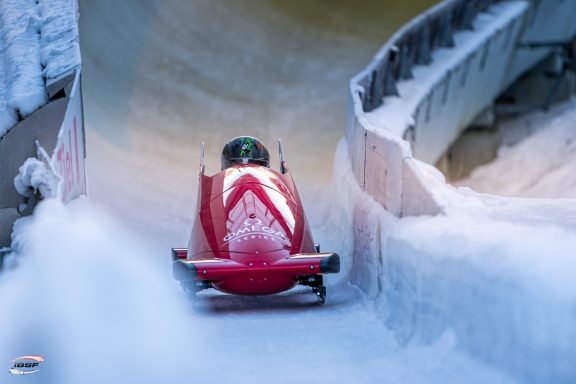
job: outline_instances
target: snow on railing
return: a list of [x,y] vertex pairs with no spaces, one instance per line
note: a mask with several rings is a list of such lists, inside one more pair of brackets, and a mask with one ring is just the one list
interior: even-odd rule
[[78,11],[78,5],[76,0],[45,0],[40,2],[40,11],[42,20],[41,37],[40,36],[41,46],[40,54],[44,71],[44,75],[49,85],[57,81],[71,71],[80,66],[80,47],[78,25],[79,12]]
[[14,0],[5,0],[0,2],[0,34],[1,48],[0,52],[2,88],[5,90],[0,101],[0,137],[4,135],[6,131],[16,124],[18,120],[27,116],[46,102],[47,98],[44,87],[45,83],[42,74],[42,68],[40,60],[40,40],[39,36],[41,24],[39,13],[39,8],[34,2]]
[[0,6],[0,138],[20,121],[47,103],[54,93],[47,89],[53,83],[80,66],[80,56],[77,20],[78,11],[76,0],[45,0],[37,1],[1,0]]

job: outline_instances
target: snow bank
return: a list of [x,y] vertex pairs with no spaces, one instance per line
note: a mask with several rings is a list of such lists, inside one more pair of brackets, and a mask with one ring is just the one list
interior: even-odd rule
[[576,119],[576,99],[556,107],[547,114],[540,112],[503,124],[500,128],[504,136],[514,136],[517,131],[522,130],[532,132],[525,140],[517,143],[512,139],[505,140],[506,143],[512,141],[512,145],[504,145],[499,149],[497,157],[493,162],[475,169],[468,178],[458,181],[456,185],[467,186],[476,191],[508,196],[562,198],[576,199],[576,175],[574,171],[576,164],[576,131],[573,126]]
[[[45,369],[33,376],[43,382],[72,383],[137,382],[184,382],[190,379],[191,368],[195,375],[202,371],[202,366],[193,364],[199,354],[197,350],[200,340],[193,330],[194,319],[189,314],[178,286],[171,278],[171,266],[169,256],[160,258],[128,231],[110,218],[89,205],[87,200],[80,200],[66,206],[54,199],[44,201],[38,206],[34,216],[19,221],[15,228],[13,245],[14,251],[6,261],[7,272],[0,274],[0,307],[4,309],[0,321],[0,361],[8,362],[16,357],[33,353],[46,357]],[[2,382],[16,382],[22,378],[6,374]]]
[[56,196],[59,179],[57,175],[51,171],[47,165],[35,158],[28,158],[19,170],[19,174],[15,177],[14,182],[15,189],[23,196],[28,197],[33,195],[38,190],[43,197],[52,197]]
[[437,339],[447,328],[455,332],[460,347],[496,366],[509,370],[527,382],[540,383],[544,382],[565,383],[573,382],[576,372],[573,357],[576,353],[576,286],[574,282],[576,234],[554,226],[538,226],[506,223],[480,217],[438,217],[433,218],[412,218],[400,220],[392,229],[383,252],[387,255],[382,277],[383,291],[379,298],[386,310],[384,315],[386,323],[393,329],[401,342],[412,340],[427,342]]
[[14,187],[18,193],[25,197],[29,197],[38,191],[43,198],[57,197],[59,184],[61,180],[51,164],[50,158],[44,149],[36,141],[38,154],[38,158],[28,158],[19,169],[19,173],[14,180]]

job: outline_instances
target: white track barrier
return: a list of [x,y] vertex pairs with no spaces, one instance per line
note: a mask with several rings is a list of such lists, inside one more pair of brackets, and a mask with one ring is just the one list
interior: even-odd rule
[[[573,270],[573,233],[560,227],[527,225],[504,219],[496,221],[488,215],[492,207],[476,196],[471,197],[447,185],[437,170],[413,157],[434,163],[461,133],[505,88],[550,53],[550,49],[524,50],[520,43],[564,41],[576,33],[576,2],[552,0],[548,1],[445,1],[410,22],[390,39],[367,68],[351,80],[346,145],[339,146],[336,163],[336,187],[343,197],[352,197],[351,218],[353,235],[351,280],[373,298],[383,319],[401,343],[416,342],[429,343],[451,334],[459,347],[492,365],[502,368],[524,382],[571,383],[576,377],[575,355],[576,315],[570,310],[576,306]],[[499,200],[496,209],[515,211],[513,199],[503,200]],[[555,202],[533,202],[535,215]],[[349,176],[344,175],[343,163],[350,162]],[[437,215],[429,218],[408,218],[416,215]]]

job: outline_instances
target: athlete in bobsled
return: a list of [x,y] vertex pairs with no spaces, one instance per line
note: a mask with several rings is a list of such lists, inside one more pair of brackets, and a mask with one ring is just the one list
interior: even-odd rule
[[315,244],[303,210],[301,201],[284,158],[281,141],[279,139],[280,172],[270,169],[270,157],[268,149],[256,137],[243,136],[232,139],[224,146],[221,157],[221,171],[212,176],[204,175],[203,153],[201,163],[198,206],[188,248],[172,248],[174,278],[178,280],[186,291],[194,293],[205,288],[214,288],[222,292],[243,295],[263,295],[285,291],[299,284],[311,287],[321,302],[325,301],[326,289],[323,283],[323,275],[327,273],[338,273],[340,268],[339,256],[334,253],[321,253]]

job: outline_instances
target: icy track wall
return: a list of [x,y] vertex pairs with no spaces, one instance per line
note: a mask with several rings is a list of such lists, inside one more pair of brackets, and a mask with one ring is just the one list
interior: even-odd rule
[[[446,332],[453,332],[460,347],[490,363],[505,369],[526,382],[573,382],[576,375],[573,357],[576,353],[576,328],[567,319],[573,319],[574,291],[560,293],[561,282],[570,285],[566,276],[553,283],[551,277],[566,267],[567,247],[555,246],[562,239],[570,238],[570,234],[548,228],[533,230],[491,221],[480,214],[471,219],[451,220],[476,203],[447,185],[432,167],[416,159],[435,163],[466,126],[491,104],[494,98],[526,71],[550,54],[550,49],[524,50],[519,43],[568,40],[576,31],[572,18],[576,13],[576,1],[549,0],[544,1],[445,1],[417,17],[396,33],[384,46],[365,70],[351,80],[350,87],[346,145],[340,146],[336,164],[349,161],[351,180],[342,175],[336,182],[338,189],[354,181],[360,186],[361,194],[342,191],[343,196],[352,197],[355,204],[351,217],[354,232],[352,281],[374,298],[386,323],[396,334],[400,342],[432,342]],[[439,215],[427,219],[427,224],[405,225],[419,215]],[[521,246],[507,241],[510,236],[526,240]]]
[[34,203],[39,175],[28,175],[30,189],[29,196],[25,197],[18,193],[14,186],[14,179],[27,158],[37,157],[37,143],[48,152],[49,159],[45,159],[46,167],[55,170],[61,180],[60,192],[65,202],[85,191],[84,168],[84,135],[80,73],[80,57],[77,21],[78,11],[76,0],[40,0],[36,1],[0,0],[0,202],[0,248],[9,245],[12,224],[18,217],[31,213]]

